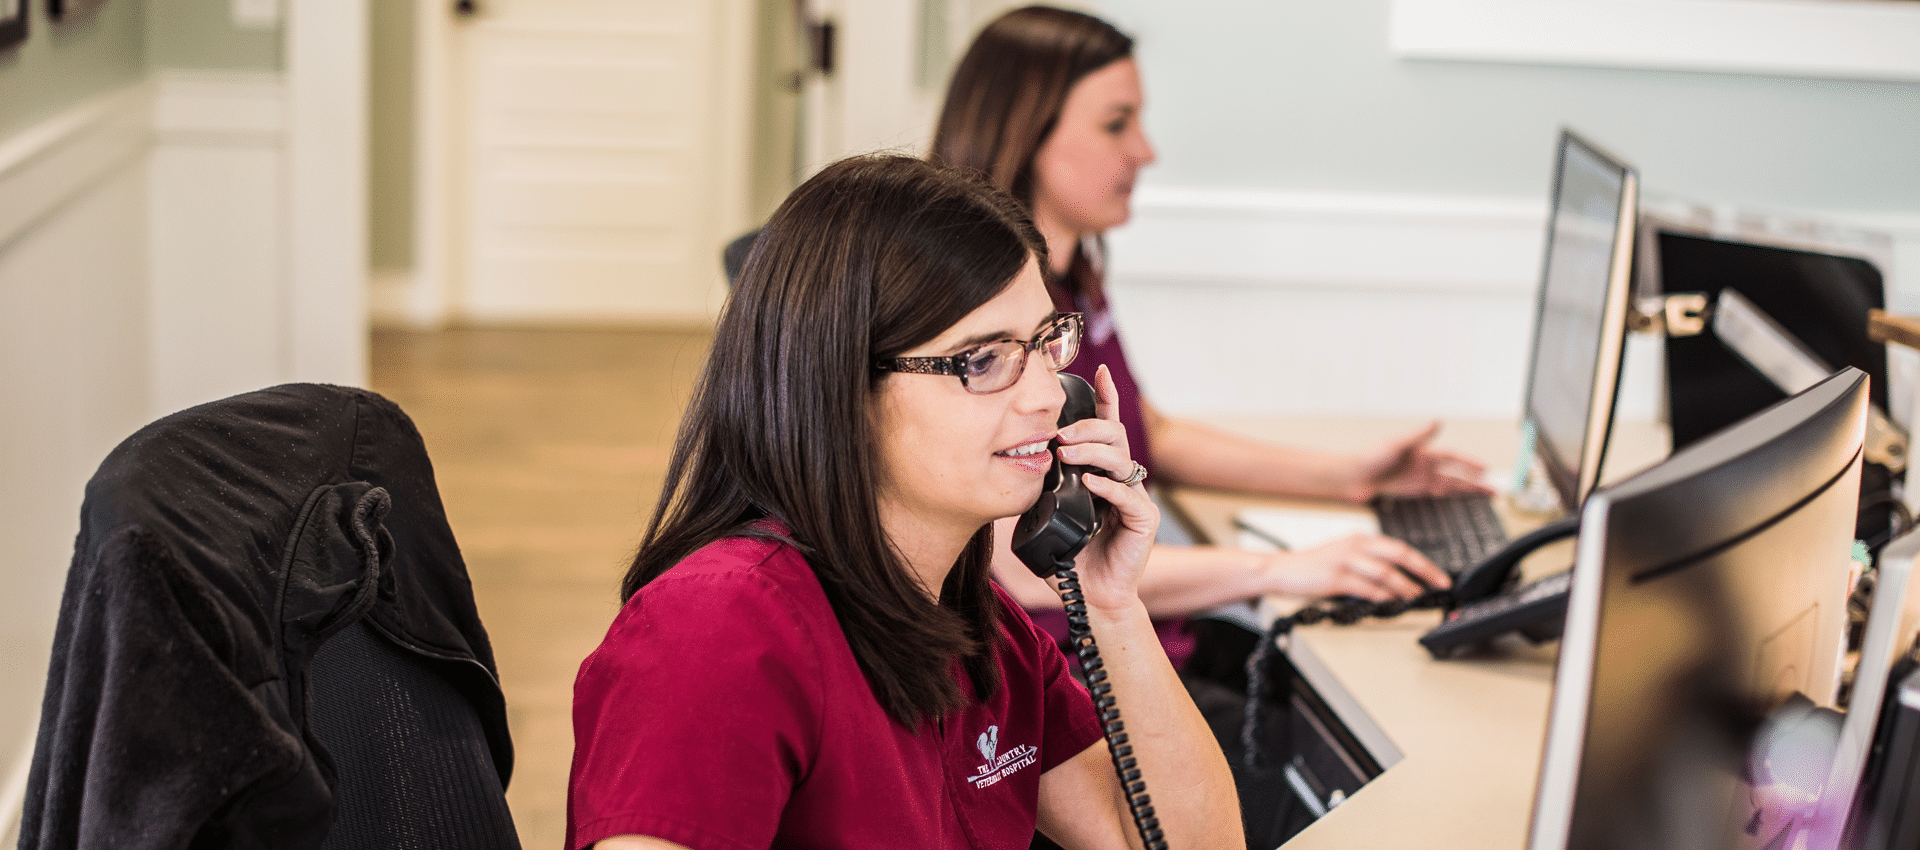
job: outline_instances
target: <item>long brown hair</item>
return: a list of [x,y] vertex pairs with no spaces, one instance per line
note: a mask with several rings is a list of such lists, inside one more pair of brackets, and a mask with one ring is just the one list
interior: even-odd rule
[[933,339],[1008,287],[1031,257],[1044,261],[1045,247],[1019,204],[982,181],[906,156],[852,158],[830,165],[790,194],[756,240],[716,329],[712,350],[679,433],[659,504],[621,589],[624,600],[699,548],[724,536],[772,536],[760,519],[779,519],[818,577],[875,696],[892,717],[909,726],[961,706],[966,698],[952,675],[952,661],[960,658],[981,697],[997,693],[1001,682],[990,652],[999,639],[999,606],[990,585],[991,525],[978,531],[949,573],[936,604],[922,589],[881,527],[870,403],[879,382],[890,379],[873,365]]
[[1030,6],[1005,13],[987,25],[975,39],[953,73],[936,130],[930,158],[944,165],[979,171],[1030,209],[1033,199],[1033,159],[1054,128],[1071,88],[1085,76],[1132,55],[1133,40],[1099,18],[1077,12],[1042,6]]

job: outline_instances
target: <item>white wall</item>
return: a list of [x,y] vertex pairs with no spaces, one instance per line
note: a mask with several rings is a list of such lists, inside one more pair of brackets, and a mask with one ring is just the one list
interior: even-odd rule
[[[1533,64],[1402,59],[1390,49],[1390,0],[1195,0],[1177,5],[1138,0],[1103,0],[1100,13],[1136,37],[1148,96],[1146,123],[1161,159],[1143,175],[1133,222],[1110,238],[1115,296],[1140,378],[1159,404],[1171,410],[1512,416],[1518,406],[1555,135],[1563,124],[1580,130],[1635,163],[1649,191],[1714,203],[1821,216],[1886,231],[1896,240],[1889,296],[1894,308],[1920,312],[1920,83]],[[1625,415],[1652,416],[1658,365],[1641,345],[1628,353],[1634,383],[1622,391]]]
[[72,546],[84,484],[107,451],[150,416],[151,398],[145,363],[149,350],[145,194],[146,98],[139,88],[95,99],[0,143],[0,324],[0,411],[0,536],[9,542],[1,566],[8,590],[0,596],[0,837],[5,835],[18,813],[60,594]]
[[[364,4],[333,2],[292,6],[288,72],[152,72],[87,98],[38,110],[0,137],[0,397],[0,525],[10,552],[0,569],[8,590],[0,599],[0,841],[15,827],[62,585],[70,561],[84,485],[109,449],[159,415],[228,395],[293,380],[364,384],[366,373],[364,174]],[[55,51],[77,43],[75,34],[55,34]],[[0,66],[0,79],[22,69]]]
[[[1142,176],[1131,223],[1110,235],[1111,283],[1137,373],[1160,406],[1181,412],[1434,415],[1511,418],[1519,407],[1555,137],[1571,125],[1635,163],[1649,194],[1834,221],[1883,231],[1894,240],[1888,299],[1896,310],[1920,312],[1920,84],[1920,6],[1827,0],[1311,0],[1275,4],[1266,0],[1098,0],[1085,6],[1135,36],[1147,91],[1146,124],[1161,159]],[[879,146],[924,150],[941,90],[917,85],[919,15],[946,14],[952,51],[963,49],[976,27],[1007,4],[985,0],[883,4],[878,0],[822,0],[816,8],[841,21],[837,77],[815,90],[814,163]],[[1652,418],[1660,389],[1657,343],[1630,341],[1622,415]],[[1468,32],[1432,25],[1461,15],[1477,22]],[[1833,43],[1871,45],[1842,55]]]
[[277,214],[285,195],[284,92],[280,74],[242,75],[172,72],[155,78],[155,132],[147,200],[151,223],[152,347],[148,364],[156,414],[281,382],[288,373],[285,320],[289,307],[279,268],[284,249],[284,223]]

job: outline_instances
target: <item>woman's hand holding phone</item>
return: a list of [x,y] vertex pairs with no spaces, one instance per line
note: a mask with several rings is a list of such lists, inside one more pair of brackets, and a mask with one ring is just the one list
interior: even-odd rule
[[1118,420],[1118,390],[1104,365],[1095,374],[1095,417],[1064,426],[1059,432],[1061,463],[1092,468],[1079,471],[1088,492],[1111,506],[1098,533],[1076,559],[1082,588],[1089,608],[1116,610],[1139,604],[1137,590],[1160,520],[1159,512],[1141,483],[1123,484],[1135,469],[1124,428]]

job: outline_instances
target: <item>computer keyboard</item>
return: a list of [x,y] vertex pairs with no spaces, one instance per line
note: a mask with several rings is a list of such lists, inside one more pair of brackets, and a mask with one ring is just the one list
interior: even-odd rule
[[1456,577],[1501,549],[1509,541],[1495,511],[1492,496],[1484,494],[1411,498],[1384,497],[1374,500],[1372,506],[1382,534],[1399,539],[1415,547],[1450,575]]

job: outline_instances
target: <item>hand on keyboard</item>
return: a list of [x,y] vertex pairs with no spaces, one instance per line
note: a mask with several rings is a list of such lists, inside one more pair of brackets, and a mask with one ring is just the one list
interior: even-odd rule
[[1271,555],[1268,567],[1276,590],[1285,594],[1307,597],[1350,596],[1377,601],[1414,598],[1430,587],[1447,587],[1451,583],[1446,574],[1419,552],[1403,542],[1373,534],[1351,534],[1305,549]]
[[1383,533],[1407,543],[1426,555],[1450,575],[1458,576],[1501,549],[1508,539],[1490,496],[1475,494],[1428,498],[1382,498],[1374,501],[1373,508]]

